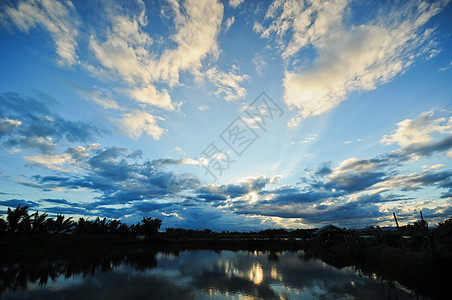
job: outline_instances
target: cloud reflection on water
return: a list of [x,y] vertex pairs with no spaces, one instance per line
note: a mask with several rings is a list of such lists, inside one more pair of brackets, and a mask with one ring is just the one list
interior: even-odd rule
[[[409,299],[411,293],[398,285],[363,276],[353,267],[339,269],[307,255],[303,251],[292,252],[204,251],[187,251],[170,253],[139,251],[116,257],[111,256],[101,262],[92,259],[85,263],[80,260],[70,261],[53,261],[49,259],[46,266],[54,266],[50,271],[48,267],[41,277],[32,271],[44,267],[43,263],[33,266],[29,264],[27,272],[17,267],[21,264],[14,263],[7,265],[3,264],[0,275],[4,299],[150,299],[300,299],[377,299],[388,298]],[[21,278],[22,281],[8,282],[8,278]],[[14,286],[19,287],[14,293],[10,288]]]

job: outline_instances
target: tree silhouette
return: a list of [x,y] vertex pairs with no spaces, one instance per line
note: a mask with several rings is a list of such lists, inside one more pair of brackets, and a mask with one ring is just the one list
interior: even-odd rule
[[30,231],[30,218],[27,211],[28,207],[29,206],[20,207],[20,203],[15,210],[11,210],[9,207],[7,213],[8,232],[12,233],[25,232]]
[[452,218],[450,218],[443,221],[444,222],[439,222],[437,226],[439,227],[446,226],[451,226],[452,224]]
[[107,227],[108,233],[115,234],[125,234],[130,232],[130,230],[128,225],[118,220],[112,220],[107,223]]
[[36,213],[32,214],[30,219],[31,231],[33,233],[39,233],[48,232],[48,229],[49,219],[47,219],[48,214],[44,213],[40,215],[39,214],[38,210]]
[[85,220],[84,218],[79,218],[79,219],[76,223],[74,231],[74,233],[79,234],[86,234],[89,232],[90,222],[89,220]]
[[2,218],[2,214],[0,212],[0,235],[4,234],[5,233],[6,233],[8,226],[6,221]]
[[136,233],[147,234],[152,234],[150,235],[157,233],[161,226],[162,222],[160,219],[155,219],[151,217],[143,217],[140,224],[137,224],[134,228],[136,232]]
[[64,234],[72,232],[74,226],[74,222],[72,221],[72,217],[66,218],[62,215],[58,214],[56,218],[57,219],[50,219],[49,222],[49,228],[52,233],[60,234]]
[[90,231],[90,232],[94,234],[102,234],[107,233],[108,229],[107,219],[105,218],[101,219],[98,217],[94,220],[96,221],[91,222]]

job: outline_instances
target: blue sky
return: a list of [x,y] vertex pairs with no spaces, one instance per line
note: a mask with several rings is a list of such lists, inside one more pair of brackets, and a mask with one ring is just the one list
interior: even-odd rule
[[267,228],[307,228],[329,223],[355,228],[370,225],[393,226],[392,212],[396,213],[403,224],[417,220],[421,209],[431,225],[452,215],[452,84],[452,9],[449,1],[378,1],[279,1],[121,1],[1,1],[0,9],[0,211],[19,204],[54,215],[59,213],[75,217],[107,217],[133,224],[146,215],[163,219],[163,227],[208,228],[215,230],[253,230]]

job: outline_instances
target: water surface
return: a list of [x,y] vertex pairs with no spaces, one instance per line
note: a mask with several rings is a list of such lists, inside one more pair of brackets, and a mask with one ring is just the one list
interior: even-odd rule
[[2,266],[2,299],[389,299],[416,299],[415,295],[398,284],[378,279],[374,276],[364,276],[355,267],[337,268],[307,255],[302,251],[265,252],[231,251],[186,251],[171,253],[136,251],[127,255],[105,257],[101,259],[88,256],[82,259],[75,257],[69,260],[47,260],[36,262],[12,263]]

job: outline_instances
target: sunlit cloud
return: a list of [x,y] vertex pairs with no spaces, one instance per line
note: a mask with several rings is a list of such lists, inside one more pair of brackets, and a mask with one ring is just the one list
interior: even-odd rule
[[125,113],[119,121],[121,126],[120,129],[125,134],[135,139],[139,138],[143,132],[151,136],[158,141],[163,134],[165,130],[158,126],[157,122],[156,117],[144,111],[136,110],[129,113]]
[[[428,155],[435,152],[447,151],[448,149],[452,148],[452,117],[448,111],[429,111],[421,114],[414,119],[407,119],[402,121],[397,124],[397,128],[391,135],[385,135],[381,141],[381,143],[388,145],[397,144],[402,148],[397,152],[403,152],[411,155],[411,158],[415,159],[422,155]],[[439,135],[441,139],[436,138]]]
[[310,67],[303,66],[300,71],[286,71],[284,79],[284,99],[287,105],[297,108],[298,113],[289,124],[296,125],[304,118],[322,114],[332,109],[355,92],[374,90],[379,85],[390,81],[396,76],[403,73],[420,56],[427,56],[434,50],[433,29],[424,27],[425,23],[443,9],[444,3],[439,1],[433,3],[422,1],[416,1],[384,8],[378,17],[366,23],[350,25],[346,23],[349,0],[335,2],[313,1],[308,4],[296,1],[275,1],[268,9],[265,21],[270,20],[270,24],[263,27],[255,24],[256,30],[264,38],[276,38],[282,52],[282,57],[288,61],[305,48],[313,47],[318,54]]

